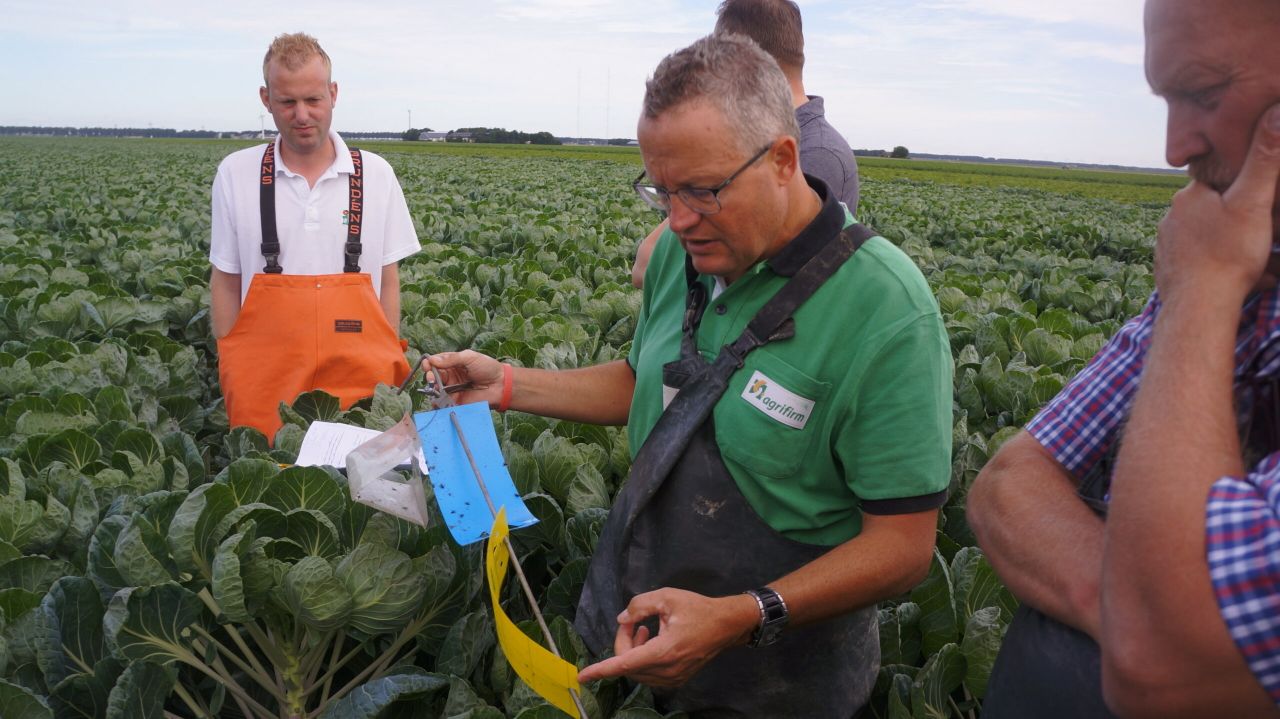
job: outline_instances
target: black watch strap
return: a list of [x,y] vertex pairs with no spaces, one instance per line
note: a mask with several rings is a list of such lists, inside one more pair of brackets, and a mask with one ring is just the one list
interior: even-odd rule
[[760,623],[753,632],[747,646],[755,648],[771,645],[777,641],[789,618],[789,612],[786,604],[782,597],[774,590],[766,587],[745,592],[756,600],[761,613]]

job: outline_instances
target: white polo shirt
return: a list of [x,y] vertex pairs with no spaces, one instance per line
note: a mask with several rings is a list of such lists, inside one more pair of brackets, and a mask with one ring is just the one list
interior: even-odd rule
[[[347,145],[332,129],[329,134],[336,151],[336,159],[312,188],[304,177],[288,169],[277,148],[275,163],[275,207],[277,231],[281,248],[279,262],[285,274],[298,275],[336,274],[343,272],[349,203],[348,176],[355,170]],[[212,190],[212,224],[210,262],[222,272],[241,275],[241,302],[247,294],[253,275],[263,271],[259,179],[265,144],[231,153],[220,163]],[[375,293],[380,293],[382,268],[420,251],[420,245],[400,186],[391,166],[381,157],[362,150],[364,181],[361,271],[370,275]]]

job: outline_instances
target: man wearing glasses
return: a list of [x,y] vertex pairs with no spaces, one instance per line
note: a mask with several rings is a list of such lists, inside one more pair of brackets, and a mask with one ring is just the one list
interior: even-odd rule
[[[735,33],[751,38],[776,60],[788,81],[797,122],[800,128],[800,158],[803,171],[824,181],[838,201],[845,203],[851,213],[856,213],[859,194],[859,181],[856,160],[846,140],[826,119],[823,97],[806,94],[803,76],[805,58],[801,11],[796,3],[789,0],[723,0],[717,9],[716,33]],[[632,271],[632,285],[642,289],[647,267],[655,245],[668,227],[665,219],[639,245]]]
[[[652,687],[661,708],[706,716],[849,717],[867,700],[879,666],[876,602],[908,590],[926,575],[949,476],[952,369],[948,341],[932,294],[916,266],[892,244],[861,229],[822,182],[799,172],[797,127],[785,79],[774,60],[748,39],[732,35],[707,37],[663,60],[648,83],[638,133],[646,173],[634,185],[647,202],[669,212],[671,239],[657,244],[629,359],[561,373],[510,367],[471,351],[432,356],[428,362],[448,383],[469,380],[479,387],[460,398],[578,421],[626,424],[635,462],[599,539],[575,624],[594,653],[616,655],[582,670],[582,681],[623,675]],[[799,287],[811,293],[796,309],[760,321]],[[724,392],[709,391],[722,376]]]

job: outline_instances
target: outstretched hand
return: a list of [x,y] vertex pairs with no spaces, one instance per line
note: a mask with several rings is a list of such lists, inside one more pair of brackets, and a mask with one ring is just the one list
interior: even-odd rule
[[446,386],[470,382],[473,388],[457,392],[453,396],[457,403],[462,404],[485,401],[494,407],[498,406],[501,400],[503,386],[503,367],[501,363],[486,355],[470,350],[457,352],[448,352],[422,357],[422,367],[429,377],[435,377]]
[[[744,644],[759,620],[759,609],[754,599],[747,595],[713,598],[682,590],[665,588],[635,596],[619,617],[614,649],[615,656],[584,668],[578,676],[580,682],[625,675],[643,684],[660,687],[677,687],[688,681],[709,661],[726,648]],[[651,637],[648,628],[640,624],[653,615],[659,619],[658,635]]]
[[1272,248],[1275,235],[1273,212],[1280,169],[1280,104],[1263,113],[1257,125],[1245,163],[1232,185],[1221,194],[1202,182],[1194,181],[1175,195],[1170,210],[1160,224],[1155,255],[1155,280],[1165,302],[1189,292],[1199,298],[1227,295],[1234,299],[1241,299],[1252,290],[1276,285],[1280,262],[1273,262]]

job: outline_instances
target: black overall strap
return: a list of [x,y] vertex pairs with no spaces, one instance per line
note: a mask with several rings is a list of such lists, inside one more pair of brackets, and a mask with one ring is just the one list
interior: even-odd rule
[[360,272],[359,262],[362,251],[361,239],[363,204],[363,180],[362,157],[360,150],[352,148],[350,152],[353,164],[353,171],[349,176],[349,204],[347,220],[348,231],[344,251],[344,273],[356,273]]
[[[864,225],[855,224],[846,228],[816,254],[760,309],[737,339],[723,347],[716,359],[688,381],[660,417],[636,456],[633,467],[645,467],[646,472],[631,472],[626,491],[619,494],[612,512],[618,513],[618,521],[608,523],[624,534],[668,475],[697,429],[704,422],[727,387],[730,376],[744,365],[746,354],[770,341],[787,337],[794,331],[788,321],[794,312],[826,282],[861,245],[876,234]],[[701,318],[701,310],[691,306],[686,315],[686,323]],[[695,301],[701,293],[691,287],[690,301]]]
[[[275,212],[275,163],[274,142],[268,144],[263,154],[260,177],[261,251],[265,261],[264,274],[279,274],[284,271],[279,262],[280,247]],[[363,207],[363,172],[361,150],[350,149],[354,170],[349,176],[349,205],[347,215],[347,235],[344,247],[344,273],[360,273],[359,261],[362,251],[361,239]]]
[[275,175],[274,142],[268,144],[263,154],[260,177],[261,251],[266,262],[263,272],[270,274],[278,274],[283,271],[279,263],[280,246],[277,231],[275,213],[274,180]]

